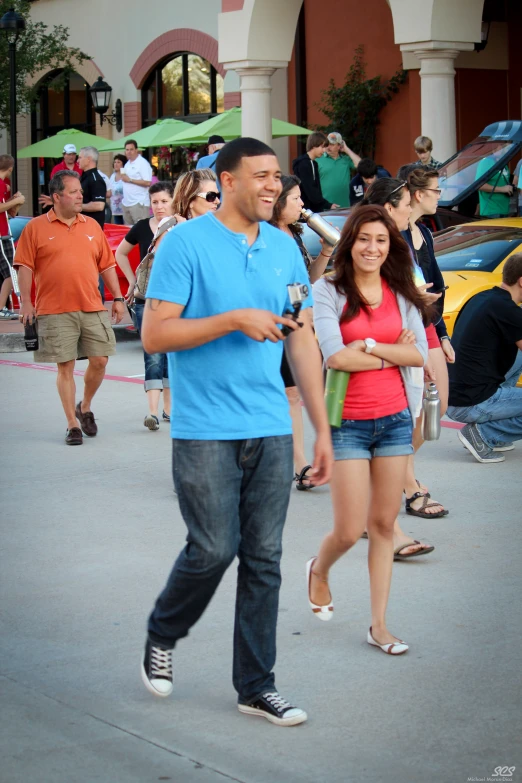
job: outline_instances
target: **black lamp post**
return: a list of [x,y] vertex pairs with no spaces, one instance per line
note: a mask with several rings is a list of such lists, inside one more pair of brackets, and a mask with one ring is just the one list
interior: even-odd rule
[[95,83],[89,89],[95,110],[100,116],[100,125],[103,125],[104,120],[116,127],[119,133],[122,129],[122,104],[119,98],[115,104],[115,109],[111,114],[107,114],[112,92],[112,88],[99,76]]
[[13,171],[11,177],[11,194],[17,193],[17,140],[16,117],[16,44],[20,33],[24,31],[26,26],[24,18],[11,8],[0,18],[0,29],[5,33],[8,43],[10,74],[10,126],[11,154],[15,161]]

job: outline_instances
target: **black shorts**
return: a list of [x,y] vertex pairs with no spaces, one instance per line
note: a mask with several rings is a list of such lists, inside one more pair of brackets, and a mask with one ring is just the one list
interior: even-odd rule
[[0,238],[0,284],[11,275],[11,267],[14,257],[13,241],[9,238]]

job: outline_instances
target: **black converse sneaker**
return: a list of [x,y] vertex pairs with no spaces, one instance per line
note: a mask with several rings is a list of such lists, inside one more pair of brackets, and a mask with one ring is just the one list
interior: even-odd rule
[[293,706],[281,697],[277,691],[265,693],[255,701],[248,705],[242,704],[238,704],[238,710],[244,714],[257,715],[265,718],[269,721],[277,725],[284,726],[290,726],[299,724],[307,720],[307,716],[306,712],[299,708]]
[[144,658],[141,667],[141,674],[144,685],[152,694],[162,697],[167,697],[172,693],[173,687],[172,658],[172,649],[165,649],[154,645],[147,639]]

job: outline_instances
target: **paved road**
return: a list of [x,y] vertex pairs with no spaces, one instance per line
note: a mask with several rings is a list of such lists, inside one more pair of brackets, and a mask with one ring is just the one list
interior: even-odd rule
[[[386,783],[459,782],[491,776],[497,765],[516,766],[513,781],[522,781],[520,698],[521,493],[522,443],[501,465],[479,466],[459,444],[454,430],[445,429],[439,442],[424,448],[417,473],[452,511],[447,519],[429,522],[404,518],[404,528],[436,544],[436,553],[419,561],[395,565],[389,619],[391,629],[411,644],[409,655],[394,660],[365,645],[369,605],[365,541],[361,541],[331,574],[336,613],[331,624],[318,623],[306,605],[304,564],[331,523],[329,489],[293,494],[286,530],[278,643],[277,684],[283,694],[308,710],[309,722],[286,730],[238,713],[230,677],[235,569],[230,568],[206,615],[175,651],[175,694],[170,700],[155,700],[142,686],[139,674],[146,616],[185,537],[169,474],[169,438],[165,427],[153,434],[142,426],[146,400],[139,384],[107,379],[95,402],[100,435],[74,450],[62,444],[65,427],[52,372],[0,364],[2,415],[1,486],[2,527],[0,671],[0,780],[4,783],[147,783],[160,780],[207,783],[231,780],[246,783]],[[135,376],[143,372],[138,343],[124,342],[108,367],[112,376]],[[18,353],[1,360],[30,361],[27,355]]]

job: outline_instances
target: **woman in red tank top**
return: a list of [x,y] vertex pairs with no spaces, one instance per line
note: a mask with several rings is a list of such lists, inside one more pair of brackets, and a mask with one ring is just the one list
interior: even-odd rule
[[422,401],[422,376],[416,379],[411,368],[422,368],[427,357],[427,341],[420,313],[426,315],[424,301],[413,280],[409,251],[391,217],[382,206],[362,206],[355,210],[346,223],[337,251],[332,279],[323,278],[314,285],[314,320],[316,332],[327,367],[350,373],[341,428],[331,428],[335,462],[331,485],[335,527],[323,540],[318,555],[306,563],[310,606],[319,619],[326,620],[332,617],[333,605],[328,585],[329,572],[334,563],[359,540],[364,530],[368,530],[372,621],[367,639],[368,643],[394,655],[405,653],[409,647],[388,631],[385,618],[393,565],[393,526],[400,507],[408,458],[412,451],[413,418]]

